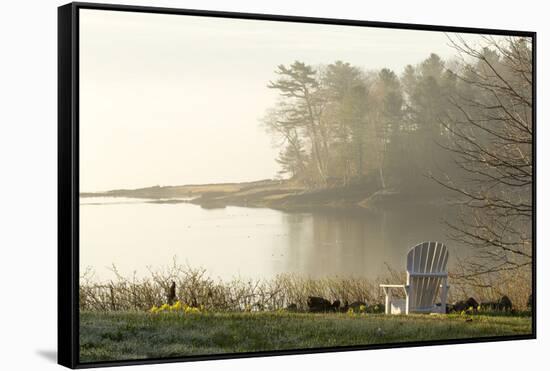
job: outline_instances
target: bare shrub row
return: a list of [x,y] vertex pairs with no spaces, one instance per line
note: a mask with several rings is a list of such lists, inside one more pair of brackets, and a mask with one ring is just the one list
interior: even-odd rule
[[[175,298],[188,305],[195,307],[204,306],[207,310],[224,311],[267,311],[283,309],[292,304],[299,310],[307,310],[307,298],[311,296],[323,297],[331,301],[339,300],[343,303],[364,302],[369,304],[384,303],[384,295],[378,284],[405,282],[405,274],[388,268],[388,274],[374,281],[363,277],[331,277],[315,279],[293,274],[282,274],[270,279],[249,280],[240,278],[224,281],[210,277],[205,269],[180,265],[175,262],[164,270],[150,271],[150,276],[139,278],[134,274],[130,277],[123,276],[113,267],[114,279],[102,282],[95,281],[92,270],[86,270],[80,279],[80,309],[91,311],[147,310],[154,306],[160,306],[169,300],[171,286],[175,283]],[[450,302],[474,296],[478,301],[491,301],[505,294],[511,298],[516,309],[526,309],[527,298],[531,291],[530,280],[526,279],[524,274],[520,276],[511,276],[475,286],[472,282],[451,278]]]

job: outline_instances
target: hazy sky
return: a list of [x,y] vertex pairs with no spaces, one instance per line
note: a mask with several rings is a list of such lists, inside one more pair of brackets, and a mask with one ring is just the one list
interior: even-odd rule
[[342,60],[366,69],[391,68],[399,75],[405,65],[419,63],[433,51],[445,59],[454,54],[444,34],[435,32],[213,18],[111,11],[80,10],[80,173],[81,191],[96,191],[120,188],[254,180],[274,177],[279,168],[275,161],[278,151],[260,123],[260,119],[277,98],[276,92],[266,88],[266,84],[277,77],[273,72],[278,64],[291,64],[295,59],[314,65]]

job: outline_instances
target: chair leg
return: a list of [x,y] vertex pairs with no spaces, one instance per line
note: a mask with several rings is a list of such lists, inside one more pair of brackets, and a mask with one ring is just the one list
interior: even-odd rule
[[448,289],[447,282],[447,278],[444,278],[443,281],[441,289],[440,299],[441,301],[441,313],[445,314],[446,312],[446,305]]
[[388,289],[384,288],[385,295],[385,313],[386,315],[391,314],[391,290],[386,290]]

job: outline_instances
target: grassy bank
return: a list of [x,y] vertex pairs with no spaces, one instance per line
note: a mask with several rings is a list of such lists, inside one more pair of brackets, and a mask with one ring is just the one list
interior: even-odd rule
[[458,315],[426,315],[392,316],[365,314],[347,314],[343,313],[315,314],[279,312],[202,313],[198,314],[168,313],[154,314],[139,312],[81,312],[80,336],[81,352],[81,362],[210,354],[280,350],[372,344],[380,344],[427,340],[457,339],[492,336],[529,334],[531,330],[531,317],[524,316]]

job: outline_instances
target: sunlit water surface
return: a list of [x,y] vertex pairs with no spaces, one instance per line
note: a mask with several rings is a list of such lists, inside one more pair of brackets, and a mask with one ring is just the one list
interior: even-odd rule
[[[445,217],[444,212],[433,209],[378,213],[332,212],[327,211],[291,213],[264,208],[229,207],[217,209],[206,209],[190,203],[151,203],[141,199],[119,198],[80,198],[80,265],[82,273],[88,266],[94,269],[95,279],[104,280],[115,278],[110,268],[114,264],[122,275],[131,275],[135,271],[138,277],[148,276],[149,268],[156,270],[171,265],[174,258],[181,264],[205,268],[211,277],[227,280],[237,277],[254,279],[263,278],[268,279],[282,273],[294,273],[315,278],[331,276],[361,276],[374,279],[387,272],[387,265],[404,271],[406,253],[411,246],[426,239],[446,241],[446,230],[442,222]],[[451,253],[451,264],[456,254],[454,246],[448,243]]]

